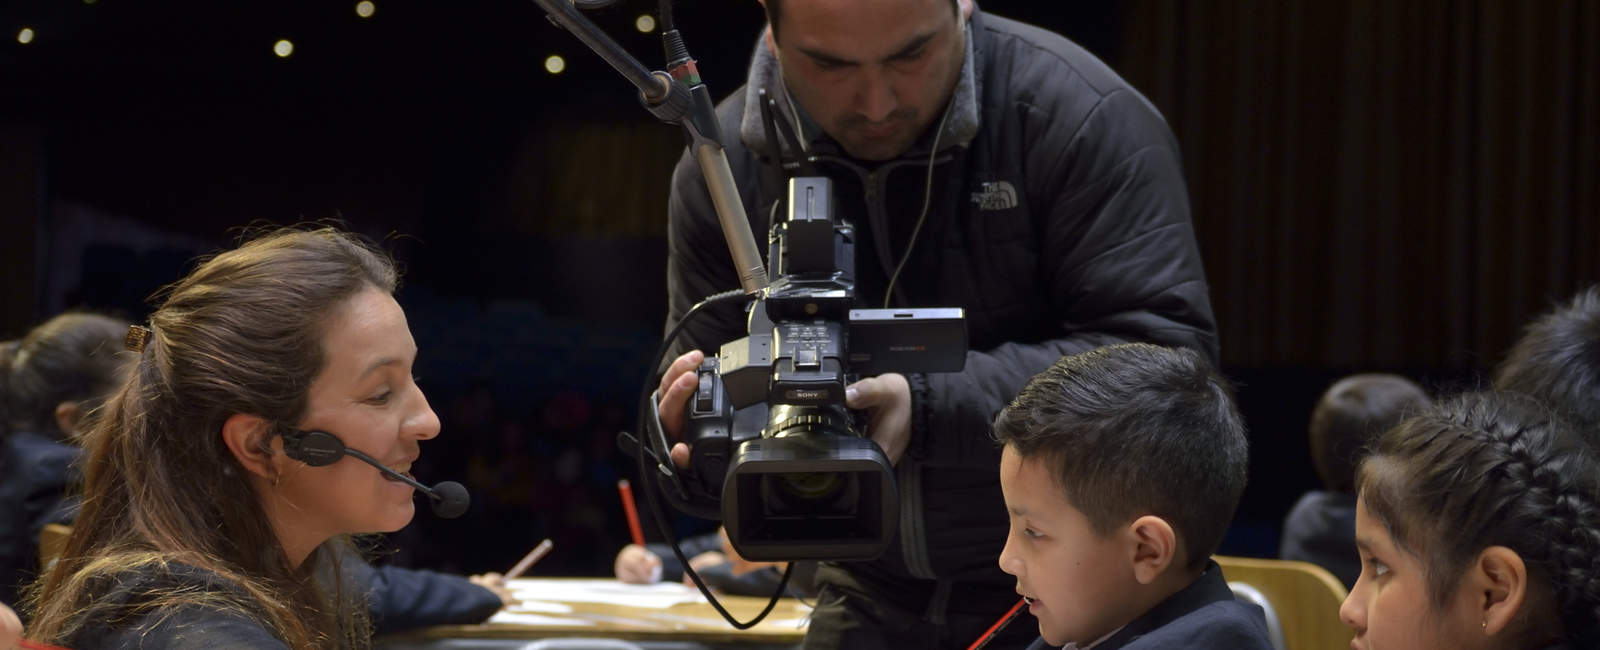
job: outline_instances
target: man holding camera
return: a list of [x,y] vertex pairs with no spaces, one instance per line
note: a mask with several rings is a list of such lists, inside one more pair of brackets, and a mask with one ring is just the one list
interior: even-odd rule
[[[847,390],[847,405],[870,412],[867,433],[894,463],[900,506],[899,532],[883,556],[867,562],[825,563],[815,578],[821,591],[806,648],[965,648],[1017,600],[1013,580],[996,566],[1009,526],[998,477],[999,452],[989,433],[991,419],[1029,378],[1062,356],[1115,342],[1140,341],[1194,348],[1217,360],[1217,340],[1175,140],[1156,108],[1101,62],[1060,35],[977,11],[970,0],[762,0],[771,25],[755,49],[747,83],[717,107],[722,138],[753,232],[764,233],[779,215],[786,181],[773,165],[774,156],[805,159],[834,184],[834,213],[857,228],[856,294],[867,307],[962,307],[966,312],[969,347],[962,373],[883,375],[862,380]],[[702,174],[687,154],[675,169],[669,211],[669,325],[711,293],[739,286]],[[693,391],[702,353],[745,334],[744,313],[732,307],[708,312],[689,325],[661,384],[660,419],[671,436],[682,436],[686,400]],[[801,148],[785,147],[762,119],[761,90]],[[1026,645],[1034,625],[1017,625],[995,647]],[[679,444],[672,452],[677,464],[687,465],[688,450]]]

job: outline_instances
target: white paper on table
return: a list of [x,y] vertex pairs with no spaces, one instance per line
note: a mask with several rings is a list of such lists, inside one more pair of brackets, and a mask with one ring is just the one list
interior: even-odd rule
[[594,626],[594,622],[581,619],[552,617],[538,614],[520,613],[505,611],[500,611],[488,619],[487,623],[494,624],[528,625],[539,626]]
[[604,603],[637,608],[664,609],[680,604],[706,602],[698,590],[678,583],[659,583],[644,585],[628,584],[612,579],[591,579],[587,580],[520,578],[509,581],[507,586],[517,600],[569,603]]
[[[652,613],[643,615],[648,619],[700,625],[720,626],[725,622],[722,618],[711,616],[688,616],[663,613]],[[809,618],[778,619],[768,618],[762,621],[760,625],[783,628],[802,629],[806,628],[809,622]]]
[[535,600],[522,600],[505,607],[504,611],[520,613],[565,614],[570,614],[574,611],[571,606],[560,603]]
[[763,621],[763,625],[770,625],[775,627],[800,629],[808,627],[809,622],[809,618],[798,618],[794,619],[768,619]]

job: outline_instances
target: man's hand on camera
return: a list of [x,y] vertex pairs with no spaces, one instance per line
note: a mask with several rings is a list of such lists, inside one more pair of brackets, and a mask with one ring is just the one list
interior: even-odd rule
[[887,373],[874,377],[860,380],[846,388],[846,404],[849,408],[869,410],[869,420],[867,431],[870,438],[881,447],[891,464],[897,464],[908,446],[910,437],[911,399],[909,384],[903,375],[896,373]]
[[[696,389],[698,381],[696,371],[704,359],[704,354],[698,350],[690,350],[674,360],[662,377],[658,392],[659,397],[658,410],[661,424],[669,440],[678,440],[682,438],[686,417],[685,408],[689,397]],[[669,452],[672,461],[678,468],[688,468],[690,457],[688,445],[678,441]]]

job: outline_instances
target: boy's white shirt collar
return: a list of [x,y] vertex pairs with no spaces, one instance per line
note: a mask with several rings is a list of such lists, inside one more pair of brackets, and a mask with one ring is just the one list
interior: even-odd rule
[[1062,647],[1062,650],[1090,650],[1121,631],[1127,625],[1124,625],[1092,642],[1083,646],[1079,646],[1071,642]]

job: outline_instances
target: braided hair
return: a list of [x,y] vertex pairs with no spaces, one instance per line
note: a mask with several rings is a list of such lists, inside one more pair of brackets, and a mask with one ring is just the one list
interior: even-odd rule
[[1382,436],[1361,470],[1359,490],[1367,511],[1388,530],[1398,546],[1422,560],[1433,608],[1442,610],[1469,564],[1486,548],[1501,545],[1517,553],[1528,568],[1531,590],[1546,589],[1556,608],[1550,615],[1532,614],[1527,634],[1558,628],[1566,640],[1589,644],[1600,632],[1600,472],[1600,465],[1576,432],[1531,398],[1505,393],[1472,393],[1445,401],[1402,423]]

